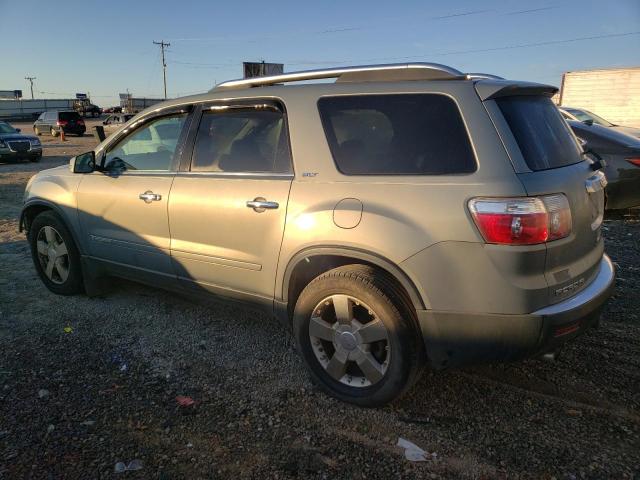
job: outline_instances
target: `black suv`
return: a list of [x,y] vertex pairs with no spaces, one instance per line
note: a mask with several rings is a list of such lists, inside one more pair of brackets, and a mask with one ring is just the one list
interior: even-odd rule
[[76,111],[48,111],[42,113],[38,119],[34,123],[33,128],[36,135],[40,135],[43,133],[49,133],[54,137],[59,135],[61,130],[66,134],[74,134],[81,136],[85,133],[86,129],[84,121]]

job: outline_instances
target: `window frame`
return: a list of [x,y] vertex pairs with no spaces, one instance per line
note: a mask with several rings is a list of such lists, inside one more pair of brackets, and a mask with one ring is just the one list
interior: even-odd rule
[[[206,176],[214,177],[237,178],[282,179],[293,179],[295,174],[287,111],[283,101],[279,99],[253,97],[251,98],[215,100],[199,103],[195,107],[189,133],[186,142],[187,147],[184,152],[178,172],[183,175]],[[283,120],[283,132],[286,137],[289,161],[289,172],[238,172],[192,171],[197,136],[203,116],[213,107],[221,109],[221,114],[230,109],[253,109],[262,105],[267,105],[275,107],[282,112]]]
[[120,130],[113,139],[101,149],[99,165],[104,172],[107,153],[128,137],[134,134],[142,128],[144,128],[154,121],[162,118],[174,116],[180,114],[185,114],[185,119],[176,146],[172,161],[168,170],[125,170],[118,175],[134,175],[145,174],[158,175],[169,174],[173,175],[177,172],[182,161],[182,157],[184,153],[186,140],[189,133],[194,112],[194,105],[181,105],[168,107],[159,111],[156,111],[138,119],[127,128]]
[[[479,171],[479,163],[475,147],[466,121],[459,103],[456,98],[449,94],[442,92],[386,92],[382,93],[374,92],[369,93],[351,93],[332,95],[326,95],[320,96],[316,102],[316,110],[322,127],[327,148],[330,154],[337,172],[341,175],[348,177],[374,177],[413,178],[417,177],[422,178],[439,178],[451,176],[459,177],[473,175]],[[473,171],[468,172],[450,173],[438,174],[440,173],[391,173],[387,172],[377,173],[359,173],[355,174],[343,172],[337,162],[332,148],[330,143],[329,138],[335,138],[334,132],[329,132],[327,129],[329,125],[323,118],[320,108],[320,102],[327,99],[350,97],[373,97],[392,96],[396,97],[402,95],[441,96],[450,99],[455,106],[466,135],[474,167]]]

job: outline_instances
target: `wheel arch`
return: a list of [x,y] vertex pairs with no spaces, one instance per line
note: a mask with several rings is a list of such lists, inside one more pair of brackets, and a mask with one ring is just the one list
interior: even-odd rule
[[284,272],[280,294],[283,304],[287,305],[287,309],[290,314],[300,293],[312,279],[325,272],[340,266],[350,264],[367,264],[384,270],[394,279],[403,290],[412,306],[417,310],[425,310],[425,303],[421,294],[412,279],[398,266],[393,262],[379,255],[368,251],[346,247],[336,246],[327,246],[325,247],[313,247],[300,251],[291,257]]
[[31,223],[36,217],[36,216],[45,211],[52,211],[58,215],[65,224],[71,235],[76,246],[81,254],[83,254],[81,243],[78,240],[77,233],[73,227],[72,228],[73,223],[69,221],[64,211],[57,205],[49,201],[42,199],[29,200],[23,207],[19,219],[19,232],[25,231],[28,235]]

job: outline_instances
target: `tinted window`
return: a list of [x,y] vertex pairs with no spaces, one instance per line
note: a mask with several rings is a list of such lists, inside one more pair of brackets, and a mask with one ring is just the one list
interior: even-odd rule
[[59,119],[68,121],[71,120],[76,120],[80,119],[79,113],[75,112],[59,112]]
[[170,169],[173,161],[173,157],[177,146],[179,136],[187,114],[177,114],[177,115],[158,118],[144,125],[133,132],[126,137],[107,153],[105,161],[105,168],[124,168],[128,170],[148,170],[165,171]]
[[458,108],[454,101],[447,96],[434,94],[409,94],[405,95],[373,95],[321,98],[318,104],[324,128],[333,157],[339,170],[346,175],[374,175],[379,174],[402,175],[429,175],[469,173],[476,170],[476,162],[465,127]]
[[550,98],[541,96],[511,96],[496,99],[496,101],[502,113],[510,127],[525,160],[530,169],[535,171],[556,168],[576,163],[582,160],[577,144],[570,132],[569,128]]
[[288,142],[283,114],[276,110],[258,110],[250,108],[222,111],[211,111],[203,114],[199,127],[192,159],[192,171],[227,172],[259,172],[288,173],[290,169]]

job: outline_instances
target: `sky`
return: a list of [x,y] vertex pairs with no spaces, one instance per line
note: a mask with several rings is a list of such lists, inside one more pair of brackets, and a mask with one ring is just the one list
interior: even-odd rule
[[166,52],[168,97],[176,97],[207,91],[220,81],[242,77],[242,61],[284,62],[285,72],[347,65],[426,61],[446,64],[465,72],[481,72],[519,79],[559,85],[564,71],[640,65],[640,0],[522,0],[374,1],[226,1],[66,0],[62,2],[0,0],[0,59],[0,90],[22,89],[26,99],[30,96],[27,76],[33,76],[35,98],[66,98],[89,92],[94,103],[104,107],[118,104],[118,93],[129,91],[135,96],[163,97],[161,50],[153,41],[170,42]]

